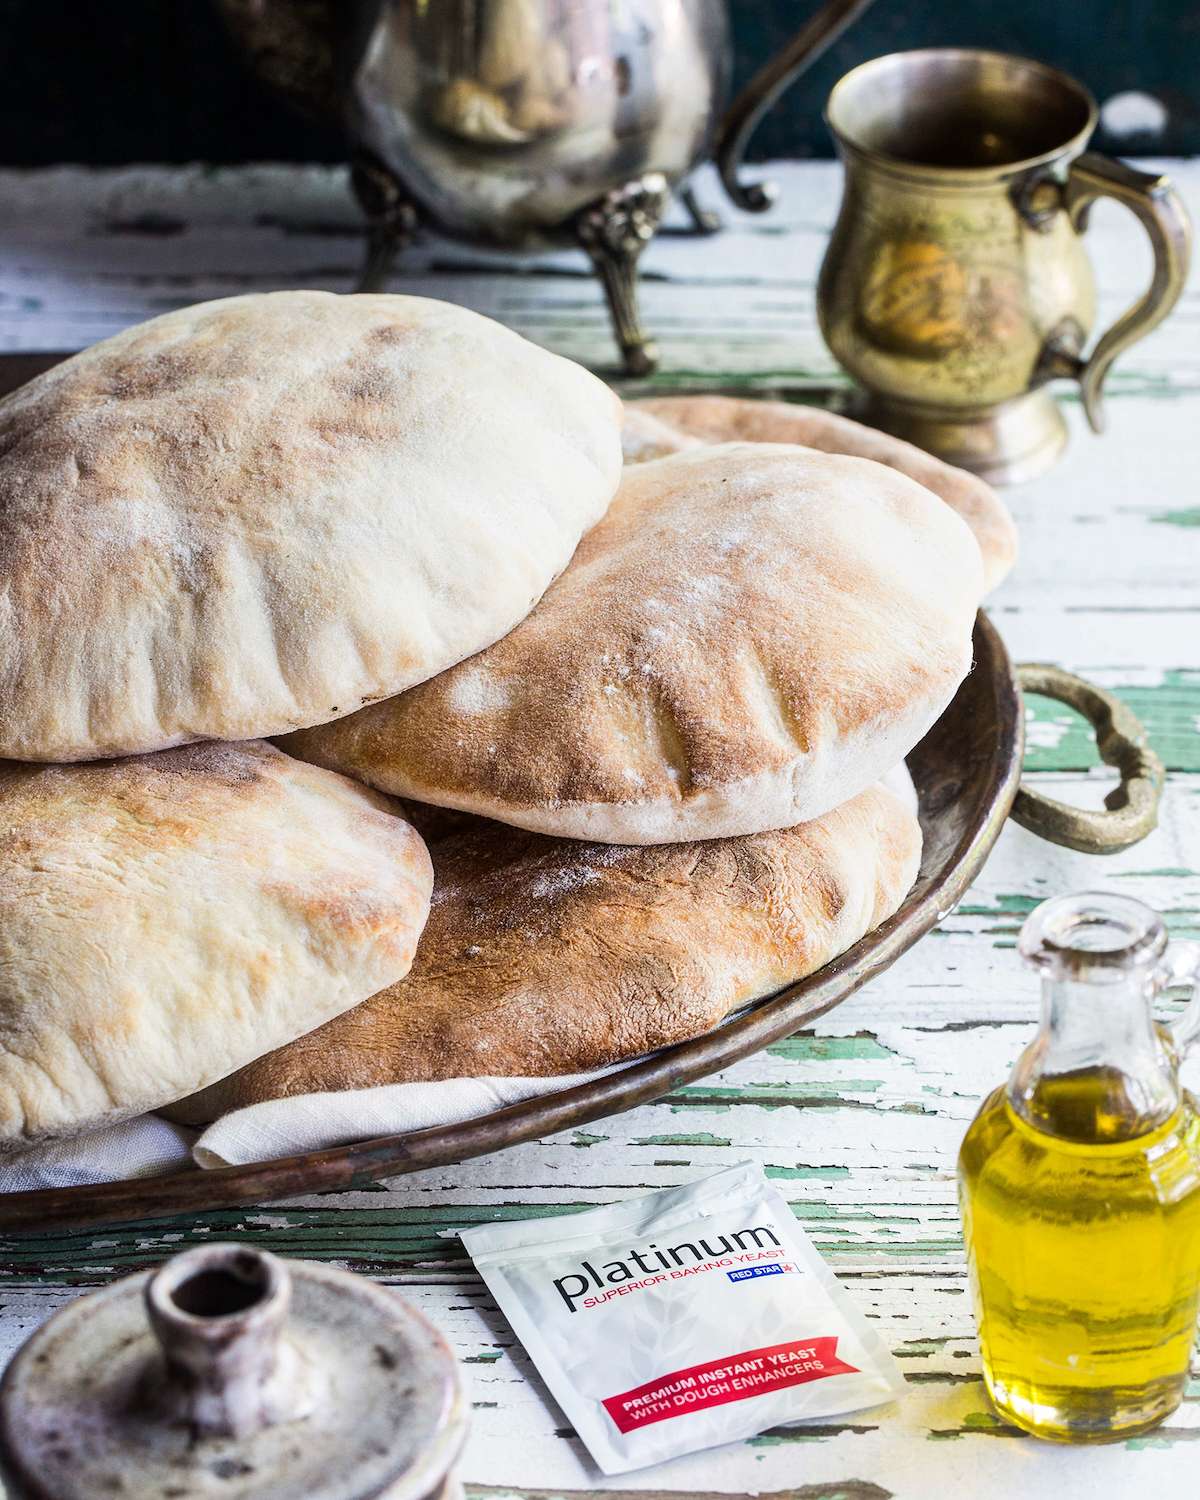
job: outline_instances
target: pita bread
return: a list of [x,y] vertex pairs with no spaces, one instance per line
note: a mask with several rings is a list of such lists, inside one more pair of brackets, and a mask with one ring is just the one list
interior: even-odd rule
[[190,1093],[351,1007],[407,973],[427,911],[433,875],[425,845],[387,800],[338,776],[298,763],[265,743],[189,747],[117,762],[65,767],[8,764],[0,776],[0,1152],[110,1124]]
[[865,788],[903,758],[941,714],[970,665],[972,624],[981,586],[980,553],[964,523],[929,491],[880,464],[780,444],[703,447],[628,468],[611,508],[531,615],[502,641],[418,688],[331,725],[286,737],[289,752],[351,775],[393,794],[462,809],[539,832],[611,843],[648,844],[757,833],[818,817]]
[[0,756],[59,762],[141,752],[201,739],[240,740],[325,721],[424,680],[503,635],[525,615],[606,507],[620,474],[620,403],[596,377],[473,312],[424,298],[298,291],[232,298],[171,312],[86,350],[0,401]]
[[869,458],[906,474],[939,496],[968,523],[980,547],[984,562],[984,593],[990,593],[1010,571],[1016,559],[1018,547],[1016,527],[1004,502],[983,479],[938,459],[911,444],[833,413],[805,405],[715,396],[649,398],[627,406],[623,445],[626,463],[645,461],[702,441],[715,444],[735,440],[797,444],[830,453]]
[[482,821],[431,846],[437,882],[431,916],[409,976],[343,1016],[164,1113],[174,1119],[198,1123],[251,1103],[298,1094],[472,1076],[542,1076],[590,1070],[707,1032],[737,1008],[813,973],[895,912],[917,876],[921,842],[918,821],[893,794],[876,785],[823,818],[793,829],[736,839],[643,848],[606,846],[551,839]]
[[623,460],[626,465],[645,462],[692,448],[704,446],[704,440],[688,434],[633,404],[626,404],[621,437]]

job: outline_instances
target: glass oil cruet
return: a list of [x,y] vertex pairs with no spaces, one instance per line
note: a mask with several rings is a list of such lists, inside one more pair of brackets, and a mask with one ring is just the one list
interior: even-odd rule
[[[1070,1442],[1113,1441],[1143,1433],[1175,1409],[1184,1393],[1200,1289],[1200,1105],[1178,1084],[1177,1064],[1200,1039],[1200,943],[1178,943],[1167,954],[1167,933],[1161,918],[1135,898],[1086,892],[1047,900],[1028,917],[1019,939],[1020,954],[1042,977],[1042,1022],[1037,1036],[1021,1055],[1009,1080],[985,1099],[962,1144],[959,1161],[959,1196],[987,1388],[1001,1414],[1036,1436]],[[1193,998],[1172,1027],[1155,1024],[1151,1006],[1164,989],[1190,985]]]

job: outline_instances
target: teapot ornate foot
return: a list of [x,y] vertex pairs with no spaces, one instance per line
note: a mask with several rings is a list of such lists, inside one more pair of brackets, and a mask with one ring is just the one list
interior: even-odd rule
[[368,221],[367,253],[357,292],[375,292],[384,290],[397,254],[410,242],[417,227],[417,210],[398,177],[373,154],[361,152],[354,159],[351,176],[352,187]]
[[523,253],[576,242],[586,249],[602,281],[628,374],[650,373],[657,357],[641,325],[636,296],[637,259],[660,222],[671,187],[677,185],[696,234],[714,233],[721,221],[698,206],[685,180],[713,152],[733,201],[743,208],[765,209],[772,200],[763,185],[743,189],[736,179],[742,153],[762,113],[874,0],[823,0],[790,44],[748,84],[723,122],[719,119],[731,67],[725,0],[573,0],[570,5],[531,0],[212,0],[253,71],[289,104],[325,126],[345,131],[356,156],[353,183],[369,220],[369,250],[360,290],[383,287],[394,257],[420,219],[451,239]]
[[691,183],[687,182],[676,188],[675,196],[688,214],[692,222],[691,231],[681,231],[705,237],[718,233],[723,227],[723,221],[720,214],[702,207],[695,196],[695,190]]
[[627,376],[643,376],[657,368],[657,349],[643,328],[637,294],[637,278],[640,255],[657,230],[672,195],[666,177],[660,173],[652,173],[609,192],[574,216],[574,230],[579,241],[589,255],[605,292]]

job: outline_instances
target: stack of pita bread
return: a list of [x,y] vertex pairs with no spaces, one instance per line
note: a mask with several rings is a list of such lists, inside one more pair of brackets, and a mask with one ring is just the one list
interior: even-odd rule
[[73,1136],[152,1110],[196,1122],[260,1100],[421,1080],[579,1073],[704,1032],[741,1006],[817,969],[895,912],[918,872],[921,830],[907,804],[879,783],[939,718],[970,666],[973,614],[1015,555],[1011,519],[988,486],[901,443],[819,410],[714,397],[622,404],[597,378],[481,316],[424,298],[292,292],[216,301],[159,317],[73,357],[0,403],[0,1152]]

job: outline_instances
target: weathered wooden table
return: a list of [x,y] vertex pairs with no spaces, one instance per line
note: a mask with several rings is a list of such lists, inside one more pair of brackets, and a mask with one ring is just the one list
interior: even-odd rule
[[[1016,1434],[991,1414],[981,1381],[954,1200],[955,1151],[981,1095],[1002,1079],[1031,1033],[1038,998],[1013,949],[1022,916],[1046,894],[1087,887],[1131,892],[1164,912],[1176,936],[1200,936],[1200,286],[1197,279],[1170,322],[1121,361],[1110,383],[1109,434],[1093,438],[1068,394],[1072,447],[1058,471],[1007,494],[1022,531],[1023,558],[990,607],[1015,659],[1055,661],[1117,691],[1137,711],[1172,773],[1158,832],[1130,852],[1104,861],[1049,847],[1011,824],[963,906],[899,963],[812,1029],[714,1078],[618,1118],[492,1157],[354,1192],[147,1226],[10,1241],[0,1246],[0,1346],[6,1353],[76,1292],[213,1236],[254,1240],[281,1254],[331,1260],[400,1286],[448,1334],[472,1376],[474,1420],[462,1470],[472,1497],[577,1495],[601,1490],[655,1495],[771,1495],[808,1500],[918,1500],[964,1493],[976,1500],[1065,1500],[1141,1490],[1170,1498],[1192,1492],[1200,1446],[1200,1381],[1163,1429],[1115,1448],[1062,1450]],[[760,1159],[865,1312],[879,1321],[909,1378],[904,1401],[847,1418],[786,1430],[604,1482],[448,1233],[485,1219],[557,1214],[679,1183],[747,1158]],[[293,285],[348,290],[361,250],[358,219],[341,173],[329,169],[135,170],[0,173],[0,350],[77,349],[143,317],[204,298]],[[645,257],[644,307],[663,354],[664,379],[707,374],[734,388],[779,379],[837,382],[815,326],[812,288],[841,183],[833,163],[777,167],[781,204],[761,220],[726,211],[727,231],[710,240],[664,235]],[[394,287],[467,303],[596,368],[613,360],[600,294],[577,253],[544,256],[533,265],[431,242],[412,250]],[[1074,715],[1043,702],[1031,722],[1029,766],[1061,796],[1098,806],[1110,778]],[[1147,284],[1150,259],[1134,221],[1101,203],[1090,236],[1106,322]],[[1171,167],[1200,219],[1200,164]],[[700,196],[716,206],[715,186],[702,178]]]

